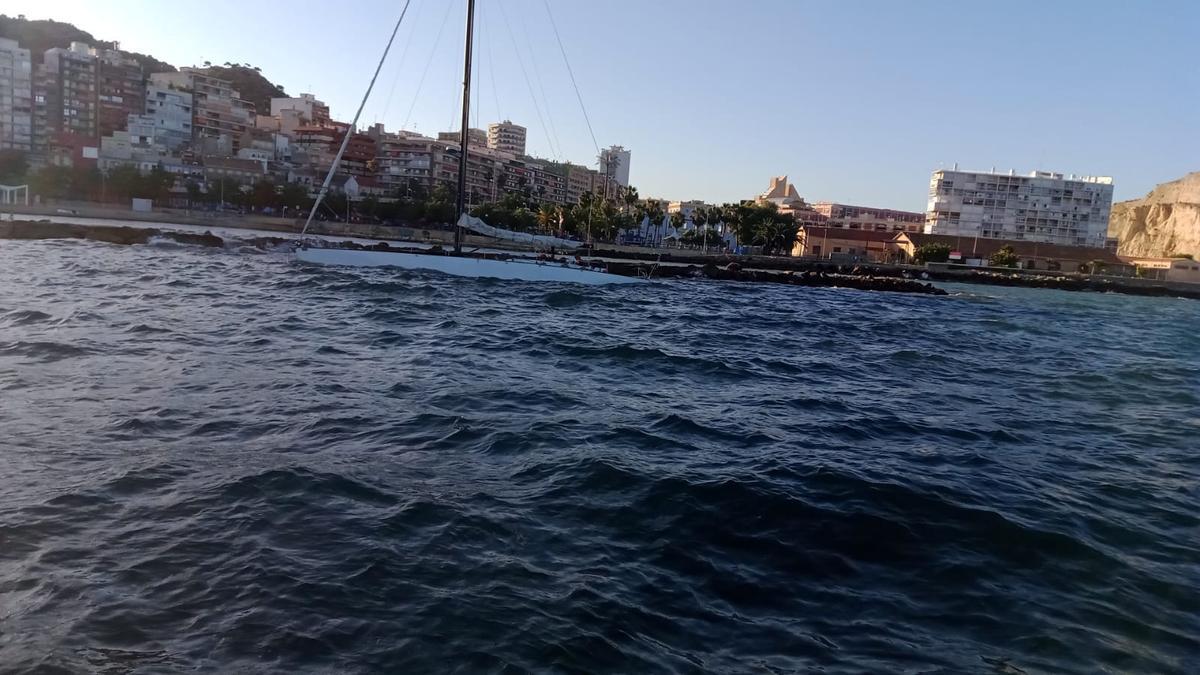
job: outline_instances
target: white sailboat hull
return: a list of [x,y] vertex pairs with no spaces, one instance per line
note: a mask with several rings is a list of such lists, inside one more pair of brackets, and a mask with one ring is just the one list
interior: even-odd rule
[[384,266],[437,271],[456,276],[513,280],[562,282],[595,285],[637,283],[645,280],[567,265],[529,260],[500,260],[467,256],[433,255],[397,252],[327,248],[306,248],[295,251],[296,258],[304,262],[327,265],[348,266]]

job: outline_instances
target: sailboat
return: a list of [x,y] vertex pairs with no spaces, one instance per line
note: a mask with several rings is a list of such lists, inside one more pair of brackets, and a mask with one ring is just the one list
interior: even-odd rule
[[[295,252],[296,260],[308,263],[345,266],[380,266],[437,271],[456,276],[513,280],[562,282],[598,285],[644,282],[641,278],[618,275],[561,259],[548,260],[488,257],[462,251],[463,232],[466,228],[501,238],[521,238],[514,233],[493,228],[466,213],[466,187],[469,135],[469,112],[475,0],[468,0],[467,8],[459,167],[457,181],[456,221],[454,232],[454,247],[452,252],[437,252],[363,250],[323,247],[303,239],[321,202],[326,194],[360,116],[408,8],[407,2],[398,20],[356,114],[319,192],[302,231],[302,242]],[[555,238],[544,238],[556,243],[558,248],[574,248],[579,243]],[[538,244],[538,237],[524,234]]]

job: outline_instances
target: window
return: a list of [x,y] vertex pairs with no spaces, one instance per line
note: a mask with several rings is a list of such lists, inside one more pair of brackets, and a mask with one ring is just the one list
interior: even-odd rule
[[836,247],[836,245],[833,249],[833,252],[836,253],[840,253],[842,252],[842,248],[840,247]]

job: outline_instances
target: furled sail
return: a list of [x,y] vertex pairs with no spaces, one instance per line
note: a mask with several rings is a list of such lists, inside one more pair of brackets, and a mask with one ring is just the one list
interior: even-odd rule
[[557,237],[520,232],[499,228],[489,225],[479,218],[463,213],[458,221],[459,226],[474,233],[493,238],[529,244],[542,248],[572,249],[581,246],[581,242]]

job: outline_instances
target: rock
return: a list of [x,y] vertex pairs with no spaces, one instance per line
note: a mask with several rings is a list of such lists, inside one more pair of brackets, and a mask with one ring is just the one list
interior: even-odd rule
[[1200,259],[1200,172],[1195,172],[1175,181],[1161,184],[1143,198],[1114,204],[1111,212],[1108,231],[1109,236],[1119,239],[1119,251],[1121,255],[1156,257],[1167,257],[1178,254],[1189,254]]

